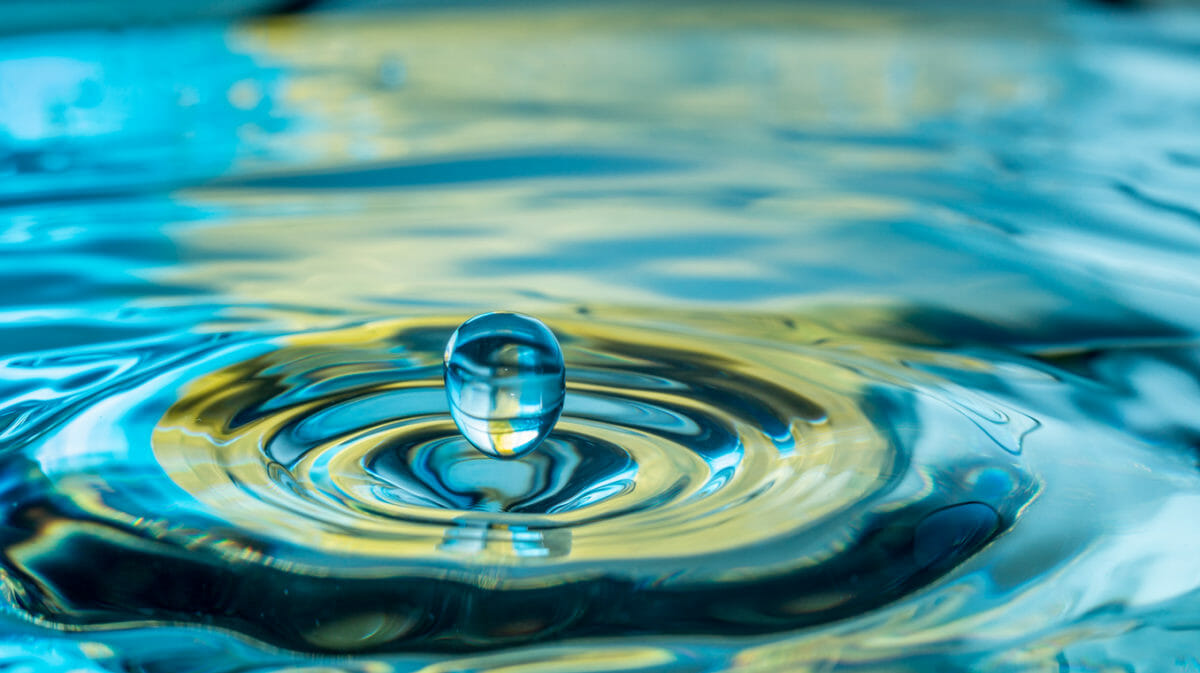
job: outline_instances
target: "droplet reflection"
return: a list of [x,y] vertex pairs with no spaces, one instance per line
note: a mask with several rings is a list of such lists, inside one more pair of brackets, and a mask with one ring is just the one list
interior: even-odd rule
[[463,435],[481,452],[498,458],[514,458],[533,451],[552,430],[562,410],[565,396],[565,370],[562,350],[550,329],[534,318],[514,313],[485,313],[466,320],[450,337],[445,351],[444,374],[446,392],[452,418]]

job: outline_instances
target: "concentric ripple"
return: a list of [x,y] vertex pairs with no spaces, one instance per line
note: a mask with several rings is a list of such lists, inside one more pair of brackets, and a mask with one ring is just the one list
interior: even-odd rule
[[[147,618],[212,623],[299,649],[477,649],[548,638],[616,633],[757,633],[821,622],[890,602],[946,572],[1004,530],[1034,490],[1016,455],[986,431],[1004,412],[944,402],[935,389],[852,349],[832,347],[802,326],[783,343],[575,319],[552,321],[568,362],[567,397],[560,423],[537,453],[505,462],[481,455],[459,434],[448,412],[441,376],[441,349],[458,320],[438,318],[380,322],[213,348],[182,367],[73,420],[75,438],[106,427],[147,428],[149,438],[132,437],[92,473],[70,459],[73,443],[51,439],[37,451],[39,467],[72,500],[44,493],[23,503],[9,519],[11,526],[44,526],[14,558],[29,579],[21,601],[30,612],[50,621],[79,624],[118,623]],[[907,431],[931,420],[953,444]],[[64,560],[74,552],[100,559],[93,569],[80,569]]]

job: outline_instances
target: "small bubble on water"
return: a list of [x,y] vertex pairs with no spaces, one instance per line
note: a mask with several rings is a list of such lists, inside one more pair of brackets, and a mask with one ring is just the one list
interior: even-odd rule
[[551,330],[537,319],[519,314],[496,312],[475,316],[458,327],[448,341],[444,358],[444,379],[451,416],[462,434],[481,452],[498,458],[514,458],[533,451],[552,430],[562,411],[565,395],[565,368],[561,347]]

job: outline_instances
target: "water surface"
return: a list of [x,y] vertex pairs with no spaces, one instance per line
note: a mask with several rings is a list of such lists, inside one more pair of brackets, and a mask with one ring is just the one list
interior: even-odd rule
[[[758,3],[653,9],[624,5],[300,15],[287,19],[3,37],[0,57],[0,663],[32,671],[398,671],[1195,670],[1200,612],[1199,382],[1200,212],[1200,14],[1184,9],[1115,13],[1069,5],[884,8]],[[454,427],[441,374],[446,339],[467,316],[499,309],[540,317],[560,339],[567,368],[562,417],[541,447],[505,462],[482,456]]]

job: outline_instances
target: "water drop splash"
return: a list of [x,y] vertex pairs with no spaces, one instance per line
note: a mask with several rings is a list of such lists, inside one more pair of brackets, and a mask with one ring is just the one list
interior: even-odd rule
[[444,379],[451,415],[460,432],[481,452],[497,458],[515,458],[527,454],[538,446],[552,430],[562,411],[565,397],[565,368],[561,347],[551,330],[537,319],[522,314],[495,312],[475,316],[458,327],[448,340],[444,357]]

